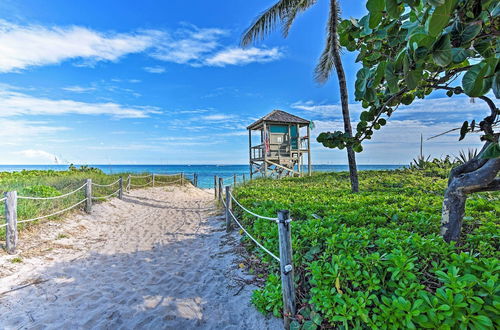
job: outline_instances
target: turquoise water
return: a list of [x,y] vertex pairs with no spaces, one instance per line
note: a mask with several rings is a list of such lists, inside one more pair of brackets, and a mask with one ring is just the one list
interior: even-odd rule
[[[118,173],[147,173],[170,174],[184,172],[187,178],[192,178],[193,173],[198,173],[198,185],[203,188],[209,188],[213,187],[214,175],[232,180],[232,175],[235,174],[239,176],[237,180],[241,180],[241,175],[245,174],[248,179],[249,175],[249,165],[89,165],[100,169],[109,174]],[[66,165],[0,165],[0,172],[4,171],[8,172],[26,170],[65,170],[69,167]],[[331,172],[348,171],[348,165],[313,165],[313,171]],[[405,165],[358,165],[358,170],[388,170],[403,168]]]

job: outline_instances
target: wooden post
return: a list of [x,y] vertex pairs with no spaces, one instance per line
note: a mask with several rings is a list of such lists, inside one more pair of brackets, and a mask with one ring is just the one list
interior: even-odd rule
[[86,182],[86,202],[85,209],[86,213],[90,214],[91,213],[92,203],[92,179],[87,179]]
[[194,177],[193,182],[194,180],[194,186],[197,187],[198,187],[198,174],[196,173],[194,173]]
[[268,169],[267,158],[267,154],[268,154],[265,147],[266,141],[266,135],[268,139],[269,137],[269,144],[270,142],[270,135],[268,134],[266,134],[267,125],[264,121],[263,126],[263,140],[262,138],[264,149],[264,164],[263,162],[264,168],[264,175],[267,179],[268,175]]
[[7,226],[6,227],[6,249],[9,254],[14,254],[15,252],[18,240],[17,223],[17,191],[10,191],[5,193],[6,200],[5,201],[5,214]]
[[251,133],[252,131],[253,130],[249,129],[249,161],[250,177],[252,177],[253,168],[252,163],[252,137]]
[[119,199],[123,199],[123,178],[124,177],[120,176],[119,181],[119,190],[118,197]]
[[214,198],[217,199],[218,193],[217,188],[218,180],[216,175],[214,175]]
[[184,172],[181,172],[181,185],[185,184],[184,183]]
[[236,187],[237,182],[237,178],[236,174],[233,174],[234,187]]
[[127,180],[127,192],[129,192],[131,187],[131,176],[129,173]]
[[223,178],[219,178],[219,182],[218,193],[219,193],[218,198],[219,202],[222,203],[222,194],[224,182],[223,184]]
[[225,189],[226,197],[225,195],[226,203],[226,208],[225,212],[226,220],[226,232],[230,232],[231,230],[231,220],[230,209],[232,212],[232,200],[230,194],[231,188],[230,186],[226,186]]
[[244,173],[242,176],[243,182],[244,184],[246,182],[246,178]]
[[152,185],[154,188],[155,184],[155,175],[153,172],[152,177]]
[[279,241],[280,263],[282,290],[284,313],[284,325],[285,329],[289,329],[291,320],[296,315],[296,303],[294,283],[294,275],[291,240],[291,230],[289,212],[288,210],[278,211],[278,227]]
[[310,125],[308,125],[307,128],[307,139],[308,147],[307,145],[308,159],[308,175],[311,176],[312,172],[311,155],[310,138]]

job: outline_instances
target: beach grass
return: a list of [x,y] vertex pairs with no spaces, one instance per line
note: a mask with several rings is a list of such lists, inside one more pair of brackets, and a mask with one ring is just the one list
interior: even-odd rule
[[[18,196],[41,197],[54,197],[79,189],[89,178],[94,183],[104,185],[112,183],[123,177],[123,185],[125,190],[128,175],[141,176],[149,176],[142,178],[132,178],[132,184],[140,186],[144,185],[151,181],[151,173],[125,173],[107,174],[96,168],[83,166],[79,168],[71,167],[66,171],[42,170],[25,170],[17,172],[0,172],[0,198],[8,191],[17,191]],[[47,200],[32,200],[19,198],[17,210],[18,221],[35,218],[53,213],[71,206],[85,199],[85,187],[74,194],[59,199]],[[120,188],[116,184],[110,187],[104,187],[92,186],[93,196],[98,197],[108,196]],[[5,206],[3,201],[0,205],[0,224],[5,223]],[[166,183],[178,180],[180,176],[161,177],[159,182]],[[22,231],[23,229],[39,222],[39,221],[18,224],[18,230]],[[5,227],[1,227],[0,232],[0,241],[5,240]],[[48,218],[53,220],[62,217],[65,213]],[[84,203],[76,208],[83,209]],[[104,200],[95,200],[95,204]]]

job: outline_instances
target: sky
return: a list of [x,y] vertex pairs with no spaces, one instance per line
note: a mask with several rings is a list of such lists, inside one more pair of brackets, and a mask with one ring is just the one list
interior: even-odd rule
[[[312,8],[298,17],[288,38],[284,39],[279,31],[248,47],[240,47],[241,35],[257,15],[275,2],[267,0],[211,0],[131,1],[3,0],[0,5],[0,164],[246,164],[248,160],[248,138],[246,126],[275,109],[281,109],[315,122],[312,134],[312,158],[314,164],[346,164],[345,150],[326,149],[314,139],[320,132],[343,129],[336,76],[322,86],[313,81],[314,68],[324,45],[325,25],[328,13],[328,1],[321,0]],[[407,164],[419,154],[420,133],[426,138],[461,125],[464,120],[481,119],[489,111],[480,99],[473,103],[466,97],[447,97],[436,92],[427,99],[399,109],[357,156],[358,164]],[[457,155],[460,150],[480,147],[479,137],[471,135],[459,143],[457,132],[424,142],[424,153],[437,157],[448,154]],[[355,76],[360,64],[355,63],[356,54],[344,51],[343,60],[350,92],[351,114],[354,128],[362,108],[353,98]],[[342,16],[360,18],[367,12],[362,1],[341,0]]]

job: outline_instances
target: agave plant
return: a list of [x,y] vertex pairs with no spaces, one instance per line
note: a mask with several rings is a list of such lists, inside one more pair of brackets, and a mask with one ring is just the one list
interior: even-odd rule
[[469,148],[466,153],[464,150],[460,150],[459,155],[455,157],[455,161],[459,163],[460,164],[464,164],[476,157],[477,157],[478,154],[478,150],[476,149],[471,149]]
[[422,154],[421,154],[416,158],[414,158],[412,162],[410,164],[410,169],[415,169],[422,170],[428,167],[428,165],[430,162],[430,155],[426,157]]

